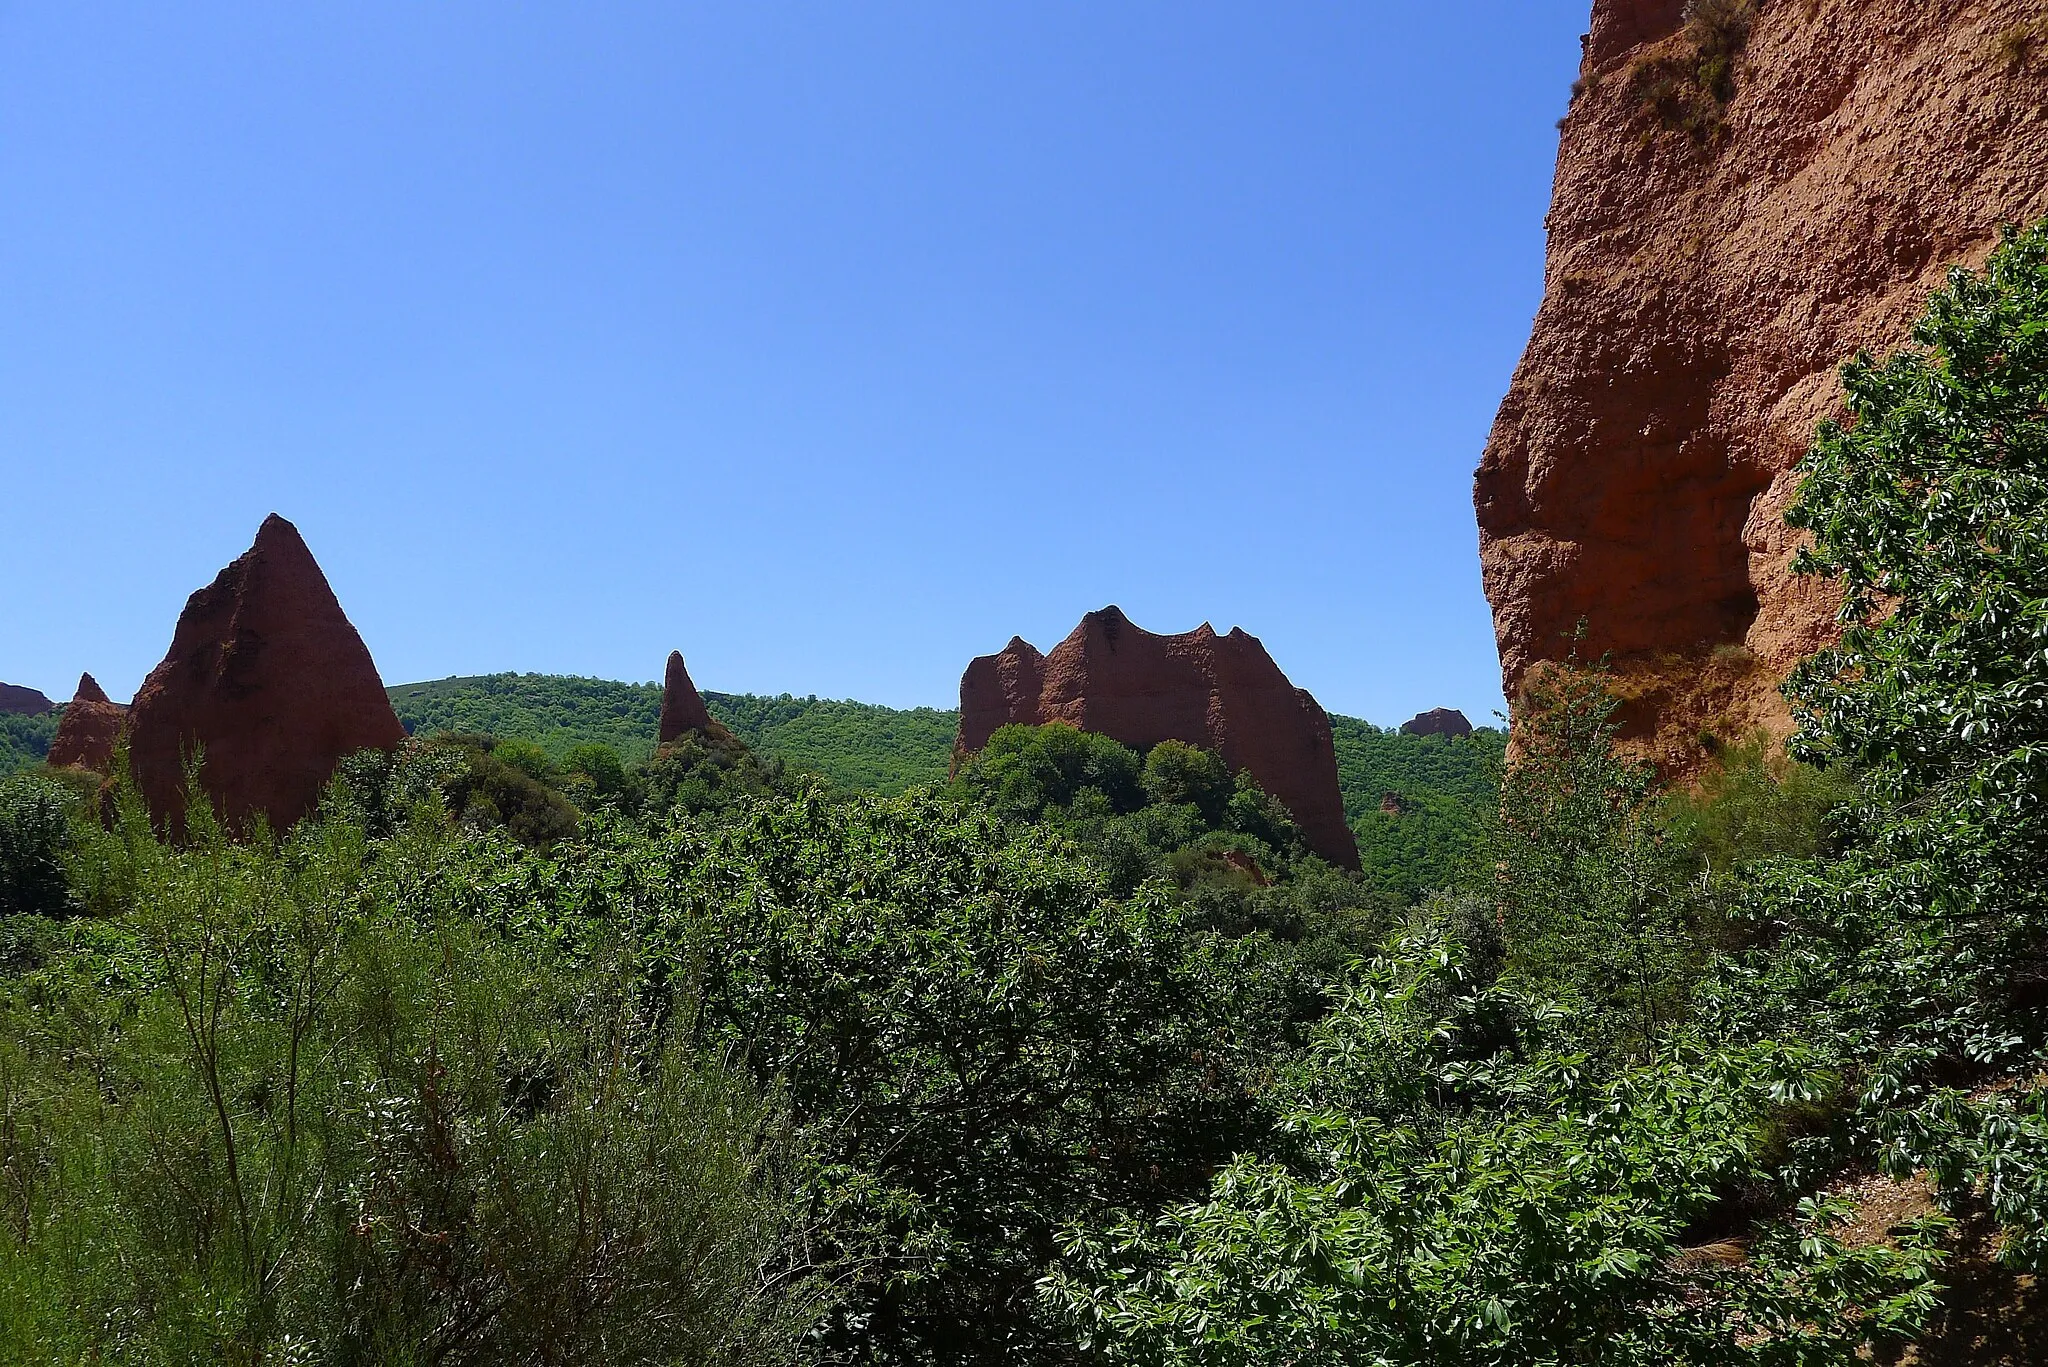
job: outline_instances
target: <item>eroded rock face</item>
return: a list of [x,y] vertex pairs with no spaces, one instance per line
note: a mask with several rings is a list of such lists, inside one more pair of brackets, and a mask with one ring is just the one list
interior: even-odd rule
[[1473,726],[1460,710],[1437,708],[1417,715],[1400,728],[1404,734],[1455,737],[1470,736],[1473,732]]
[[1733,68],[1734,96],[1718,109],[1720,131],[1682,132],[1652,106],[1656,83],[1694,50],[1680,0],[1595,0],[1580,92],[1565,122],[1551,212],[1545,299],[1476,478],[1482,562],[1510,698],[1534,664],[1567,655],[1576,623],[1586,621],[1582,659],[1612,652],[1631,730],[1667,771],[1683,772],[1705,757],[1700,737],[1790,724],[1777,685],[1794,663],[1831,638],[1834,600],[1825,586],[1789,573],[1795,540],[1781,519],[1816,421],[1839,407],[1838,366],[1858,348],[1895,349],[1950,263],[1981,264],[2003,225],[2048,213],[2048,54],[2009,67],[1997,38],[2038,11],[2032,0],[1828,0],[1762,4]]
[[658,735],[659,743],[666,744],[674,741],[689,731],[723,735],[724,731],[710,716],[701,696],[691,680],[680,652],[673,650],[666,663]]
[[130,752],[134,779],[154,814],[174,827],[183,822],[183,757],[195,744],[204,749],[203,786],[230,827],[241,829],[259,813],[282,832],[311,811],[340,758],[365,748],[394,749],[406,738],[369,654],[295,527],[274,513],[262,524],[252,548],[189,598],[169,651],[138,691],[130,715]]
[[90,673],[82,673],[73,699],[65,708],[47,758],[50,765],[79,767],[103,774],[110,772],[115,751],[128,709],[111,701]]
[[52,701],[38,690],[29,687],[0,683],[0,714],[26,715],[33,716],[46,714],[54,709]]
[[1310,847],[1336,864],[1358,867],[1356,843],[1345,822],[1329,721],[1312,696],[1290,684],[1257,639],[1237,628],[1220,637],[1208,624],[1180,635],[1159,635],[1137,628],[1114,606],[1084,616],[1079,626],[1047,656],[1017,637],[1000,653],[975,659],[963,675],[955,764],[979,750],[1001,725],[1064,722],[1144,751],[1169,738],[1215,751],[1234,771],[1244,769],[1291,813]]

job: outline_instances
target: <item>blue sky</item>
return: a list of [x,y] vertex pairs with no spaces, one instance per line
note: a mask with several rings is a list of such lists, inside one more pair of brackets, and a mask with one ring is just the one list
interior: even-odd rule
[[1020,634],[1048,648],[1086,611],[1114,601],[1150,630],[1242,625],[1331,710],[1390,724],[1428,706],[1499,707],[1497,664],[1476,562],[1469,481],[1540,294],[1543,212],[1587,0],[1480,0],[1474,3],[921,3],[138,5],[0,4],[0,677],[65,697],[81,668],[125,698],[164,651],[183,598],[242,550],[272,509],[299,524],[390,683],[511,668],[650,680],[677,647],[702,687],[952,706],[964,663]]

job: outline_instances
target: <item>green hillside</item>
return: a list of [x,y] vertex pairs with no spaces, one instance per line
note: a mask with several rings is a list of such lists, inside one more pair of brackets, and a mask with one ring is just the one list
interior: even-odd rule
[[406,684],[389,689],[395,711],[410,733],[429,734],[438,731],[482,733],[504,738],[533,741],[559,760],[578,744],[608,744],[629,762],[645,761],[654,751],[662,692],[658,684],[636,684],[582,677],[523,673],[503,673]]
[[1506,732],[1485,727],[1464,738],[1408,735],[1353,718],[1331,716],[1346,817],[1358,839],[1362,868],[1378,885],[1407,901],[1452,881],[1478,840],[1484,814],[1498,801],[1500,764],[1505,752]]
[[916,785],[945,780],[959,713],[935,708],[900,710],[872,704],[785,695],[775,696],[705,693],[706,708],[756,752],[780,759],[793,770],[818,773],[847,789],[894,796]]
[[[1331,717],[1346,815],[1358,837],[1364,866],[1378,884],[1406,901],[1449,880],[1477,836],[1480,814],[1494,801],[1505,734],[1484,729],[1465,739],[1407,736],[1352,717]],[[889,796],[946,778],[958,713],[937,708],[897,709],[853,701],[706,692],[707,709],[755,752],[780,760],[793,771],[819,774],[840,788]],[[659,714],[660,686],[568,676],[508,673],[401,685],[390,690],[400,718],[412,732],[475,732],[532,741],[560,761],[578,744],[608,744],[629,762],[644,761],[653,751]],[[1381,811],[1388,793],[1399,795],[1401,813]]]
[[[817,773],[841,788],[893,796],[916,784],[944,780],[958,714],[931,708],[901,710],[858,702],[802,697],[706,692],[704,698],[711,713],[757,753],[777,758],[794,771]],[[656,743],[661,687],[570,676],[505,673],[400,685],[390,690],[396,712],[409,730],[423,735],[437,731],[477,732],[532,741],[560,761],[577,745],[602,742],[631,763],[648,759]]]
[[[1331,716],[1346,816],[1358,837],[1363,865],[1378,884],[1407,901],[1447,880],[1472,846],[1481,814],[1494,799],[1505,734],[1485,729],[1466,739],[1406,736],[1355,718]],[[937,708],[898,709],[846,700],[706,692],[708,710],[758,754],[779,759],[792,771],[816,773],[840,788],[889,796],[946,778],[958,713]],[[605,743],[631,764],[646,761],[655,745],[660,703],[659,685],[530,673],[500,673],[398,685],[389,690],[400,719],[412,733],[473,732],[534,742],[559,762],[580,744]],[[38,717],[0,716],[0,776],[32,767],[46,755],[59,713]],[[1386,793],[1398,794],[1401,813],[1380,810]]]
[[54,737],[61,714],[61,709],[37,716],[0,714],[0,778],[41,763]]

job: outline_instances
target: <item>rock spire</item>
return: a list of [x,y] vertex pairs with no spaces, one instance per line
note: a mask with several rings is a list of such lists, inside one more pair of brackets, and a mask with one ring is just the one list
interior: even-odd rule
[[658,739],[661,744],[671,743],[690,731],[721,736],[726,733],[711,717],[685,666],[684,658],[679,651],[672,651],[666,663],[659,723]]
[[406,737],[369,654],[295,526],[274,513],[264,521],[251,548],[187,600],[168,653],[139,689],[130,714],[130,750],[134,779],[154,814],[174,827],[182,823],[184,803],[183,759],[196,746],[203,751],[202,785],[230,827],[240,829],[259,814],[281,832],[311,812],[340,758],[364,749],[395,749]]
[[65,708],[47,758],[52,766],[75,766],[104,774],[109,772],[128,709],[112,702],[90,673],[82,673],[73,699]]

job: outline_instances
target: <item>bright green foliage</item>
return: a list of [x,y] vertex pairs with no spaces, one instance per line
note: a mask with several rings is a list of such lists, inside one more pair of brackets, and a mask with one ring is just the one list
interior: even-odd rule
[[781,761],[791,772],[816,774],[842,790],[894,796],[915,786],[945,781],[958,722],[957,711],[930,708],[894,709],[866,703],[784,695],[771,696],[713,693],[703,695],[709,712],[758,754]]
[[1696,788],[1671,792],[1663,798],[1661,820],[1675,841],[1693,857],[1700,871],[1718,882],[1735,876],[1745,865],[1761,859],[1811,859],[1824,852],[1829,816],[1858,797],[1857,785],[1843,765],[1823,771],[1791,759],[1780,746],[1762,735],[1725,748]]
[[1616,702],[1601,673],[1568,663],[1538,671],[1526,684],[1517,726],[1521,753],[1502,786],[1498,817],[1490,823],[1485,858],[1509,971],[1551,993],[1568,996],[1590,1013],[1583,1030],[1595,1046],[1649,1047],[1663,1025],[1677,1018],[1709,947],[1704,892],[1678,848],[1666,840],[1657,820],[1650,768],[1616,753]]
[[1844,369],[1851,422],[1825,425],[1804,467],[1806,479],[1792,520],[1815,535],[1802,567],[1839,577],[1845,589],[1843,643],[1803,666],[1788,689],[1802,720],[1796,747],[1812,763],[1854,765],[1866,794],[1836,819],[1834,860],[1772,869],[1755,907],[1761,934],[1779,947],[1730,990],[1730,1007],[1766,1029],[1791,1021],[1857,1064],[1862,1083],[1850,1142],[1898,1171],[1931,1170],[1949,1200],[1968,1208],[1990,1192],[1990,1212],[2014,1233],[2003,1254],[2026,1267],[2041,1266],[2048,1146],[2037,1087],[1984,1097],[1957,1080],[2034,1072],[2048,1048],[2040,950],[2048,926],[2048,632],[2048,228],[2010,235],[1982,274],[1957,270],[1914,331],[1917,347],[1881,363],[1861,356]]
[[518,859],[511,845],[462,846],[444,817],[375,847],[350,823],[303,824],[282,848],[224,842],[199,800],[187,848],[162,847],[130,792],[111,832],[79,828],[122,891],[109,919],[42,924],[32,967],[0,985],[0,1362],[491,1364],[508,1362],[750,1364],[795,1360],[824,1285],[801,1274],[778,1160],[780,1121],[751,1086],[647,1013],[631,993],[636,951],[614,941],[562,959],[541,943],[504,940],[469,909],[489,882],[444,877],[460,858]]
[[1283,1034],[1296,997],[1286,961],[1267,940],[1226,937],[1191,924],[1163,886],[1115,902],[1072,848],[924,798],[830,804],[812,797],[756,807],[717,829],[679,829],[660,846],[664,903],[713,949],[700,966],[703,1038],[741,1050],[759,1075],[779,1081],[814,1148],[816,1194],[850,1242],[872,1237],[883,1264],[849,1299],[832,1342],[858,1362],[1010,1363],[1058,1344],[1036,1313],[1031,1284],[1053,1255],[1060,1226],[1194,1193],[1213,1165],[1263,1141],[1269,1119],[1252,1086]]
[[1146,755],[1140,781],[1148,805],[1192,805],[1211,825],[1222,823],[1236,789],[1230,770],[1216,753],[1176,741],[1163,741]]
[[629,761],[643,761],[653,752],[658,726],[661,689],[656,684],[633,684],[569,676],[507,673],[400,685],[388,690],[397,714],[410,733],[424,737],[440,732],[486,735],[532,742],[559,761],[577,746],[589,743],[606,744]]
[[61,717],[60,709],[34,717],[0,712],[0,778],[41,764],[47,755]]
[[[1367,879],[1405,904],[1427,892],[1456,885],[1468,874],[1485,823],[1497,804],[1506,732],[1484,727],[1467,737],[1416,736],[1378,728],[1357,719],[1333,716],[1331,722],[1346,816],[1358,841],[1362,867]],[[1391,794],[1399,811],[1382,811],[1383,802]]]
[[1854,822],[1853,871],[1844,893],[1886,905],[1936,939],[1955,934],[1978,948],[2031,946],[2048,927],[2048,823],[2040,799],[2048,790],[2048,228],[2010,236],[1982,276],[1958,270],[1913,334],[1919,347],[1881,363],[1861,356],[1844,370],[1851,425],[1827,425],[1804,467],[1806,479],[1791,520],[1815,534],[1802,568],[1838,577],[1846,590],[1843,643],[1802,668],[1791,692],[1805,717],[1801,739],[1806,758],[1855,766],[1873,801]]
[[1236,1367],[1285,1362],[1311,1367],[1372,1363],[1528,1367],[1532,1364],[1854,1363],[1858,1349],[1913,1329],[1932,1307],[1933,1227],[1891,1247],[1846,1248],[1832,1229],[1843,1212],[1817,1201],[1763,1231],[1739,1264],[1689,1260],[1681,1251],[1690,1224],[1711,1211],[1720,1190],[1754,1170],[1765,1120],[1784,1097],[1802,1095],[1814,1082],[1798,1052],[1765,1046],[1677,1057],[1606,1080],[1563,1043],[1557,1012],[1468,978],[1457,942],[1425,933],[1367,967],[1338,1005],[1288,1089],[1303,1156],[1291,1165],[1242,1157],[1215,1180],[1211,1200],[1070,1243],[1070,1261],[1045,1282],[1044,1293],[1111,1362]]
[[70,828],[72,796],[60,787],[29,776],[0,780],[0,917],[23,915],[60,916],[71,905],[64,861],[73,841]]
[[[762,758],[779,760],[793,771],[817,774],[841,789],[894,795],[912,786],[945,780],[958,719],[956,712],[929,708],[902,710],[858,702],[709,692],[703,695],[710,714]],[[560,764],[580,745],[603,744],[629,763],[646,762],[656,747],[660,702],[660,686],[565,676],[508,673],[401,685],[389,690],[400,718],[415,735],[443,732],[482,734],[534,743]]]
[[1136,751],[1106,736],[1056,723],[1042,727],[1015,725],[999,728],[962,771],[961,785],[995,810],[1023,820],[1036,820],[1057,809],[1128,815],[1147,803],[1143,782],[1144,760]]

